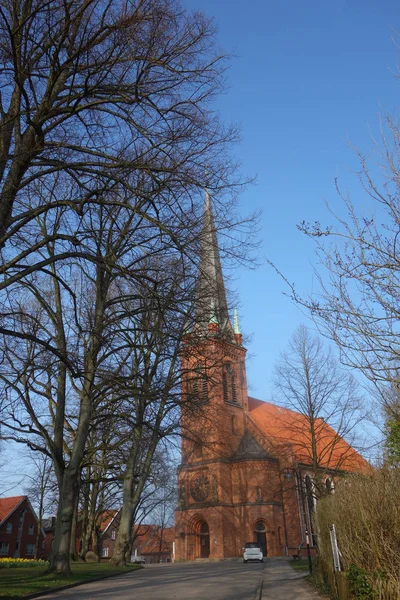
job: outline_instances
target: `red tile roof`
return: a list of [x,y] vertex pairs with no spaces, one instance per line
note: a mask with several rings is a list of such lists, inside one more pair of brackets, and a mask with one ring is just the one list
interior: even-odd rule
[[[311,464],[311,440],[310,427],[306,416],[292,410],[253,398],[248,397],[249,413],[251,418],[258,427],[275,446],[286,446],[288,453],[294,455],[295,460],[304,464]],[[315,425],[316,429],[317,453],[320,467],[345,471],[357,471],[369,468],[369,463],[341,437],[322,419],[317,419]]]
[[119,513],[120,509],[117,510],[113,509],[109,509],[104,511],[98,516],[98,524],[100,532],[104,532],[108,527],[116,516]]
[[12,497],[0,498],[0,524],[8,517],[27,496],[15,496],[17,497]]

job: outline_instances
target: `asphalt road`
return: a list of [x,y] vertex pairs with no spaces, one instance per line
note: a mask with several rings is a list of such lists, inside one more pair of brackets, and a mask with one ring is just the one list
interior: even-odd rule
[[82,600],[87,598],[105,600],[228,600],[254,600],[257,589],[261,582],[264,564],[254,563],[232,562],[227,562],[148,565],[140,571],[89,584],[85,584],[68,590],[55,592],[42,597],[45,600]]

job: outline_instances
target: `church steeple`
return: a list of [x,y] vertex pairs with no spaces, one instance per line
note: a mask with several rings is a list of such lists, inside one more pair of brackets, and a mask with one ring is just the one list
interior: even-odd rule
[[217,237],[209,192],[206,189],[201,242],[199,272],[197,284],[196,313],[196,319],[201,329],[206,329],[210,323],[218,325],[220,333],[232,330],[229,320],[229,316],[219,251]]

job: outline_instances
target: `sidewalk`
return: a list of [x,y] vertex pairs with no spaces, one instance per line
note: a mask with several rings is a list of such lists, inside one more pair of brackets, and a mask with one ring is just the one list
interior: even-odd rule
[[280,558],[268,558],[263,573],[263,586],[261,600],[321,600],[321,596],[317,592],[312,589],[304,579],[309,572],[300,572],[293,569],[290,565],[288,560]]

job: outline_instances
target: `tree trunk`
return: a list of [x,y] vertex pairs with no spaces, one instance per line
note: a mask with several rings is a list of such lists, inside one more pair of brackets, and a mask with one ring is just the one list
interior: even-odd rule
[[83,489],[83,503],[81,513],[81,546],[79,552],[79,556],[83,559],[85,559],[85,556],[88,550],[88,542],[87,544],[88,537],[87,533],[89,525],[89,516],[88,518],[89,510],[89,501],[90,485],[88,482],[84,482],[82,487]]
[[71,528],[70,554],[70,560],[75,561],[78,559],[78,555],[76,549],[77,524],[78,520],[79,495],[79,490],[76,495],[76,499],[75,504]]
[[42,471],[41,475],[40,488],[39,509],[37,529],[36,542],[35,544],[34,559],[37,560],[39,556],[39,552],[40,538],[43,520],[43,515],[44,493],[45,492],[44,485],[44,481],[45,475]]
[[50,559],[49,571],[65,575],[71,575],[69,560],[70,552],[73,516],[76,499],[79,490],[78,479],[78,470],[71,471],[67,468],[65,471],[60,492],[60,495],[53,548]]
[[113,556],[110,562],[115,565],[124,566],[126,565],[126,557],[130,546],[132,523],[136,508],[138,503],[133,496],[134,481],[133,468],[133,464],[136,458],[136,451],[134,457],[132,456],[133,452],[132,451],[128,461],[126,473],[123,484],[123,502],[120,521],[117,538],[114,548]]

